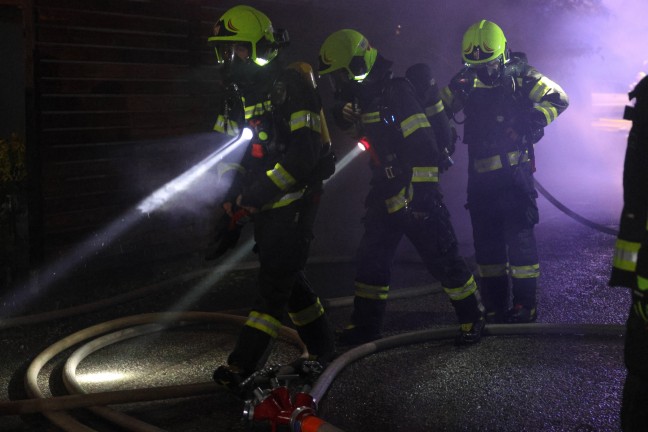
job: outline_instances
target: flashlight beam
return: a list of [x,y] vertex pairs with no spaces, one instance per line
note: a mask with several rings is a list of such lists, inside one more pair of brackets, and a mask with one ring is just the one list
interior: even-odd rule
[[153,212],[161,207],[179,193],[187,189],[193,182],[204,174],[215,165],[234,150],[242,143],[247,141],[252,138],[252,131],[245,127],[239,137],[229,142],[222,148],[213,153],[181,175],[166,184],[154,192],[140,203],[137,208],[140,212],[145,214]]
[[[178,303],[173,306],[173,310],[180,311],[188,309],[191,305],[196,303],[201,296],[208,290],[214,288],[220,280],[224,277],[241,261],[248,255],[252,248],[254,240],[250,239],[243,244],[236,247],[235,251],[214,269],[210,274],[206,276],[193,287],[188,292]],[[330,181],[334,176],[342,171],[359,155],[364,152],[355,146],[341,160],[336,163],[336,172],[328,179],[324,183]]]
[[[100,231],[93,234],[62,257],[47,265],[38,271],[28,280],[17,287],[12,295],[15,300],[15,305],[10,312],[14,315],[21,313],[34,295],[43,292],[57,281],[70,273],[73,269],[97,254],[99,250],[113,243],[137,223],[141,221],[143,214],[148,214],[160,208],[174,196],[188,188],[191,184],[239,146],[252,138],[252,130],[245,128],[239,137],[232,140],[191,168],[153,193],[141,202],[137,207],[138,212],[134,210],[129,210]],[[0,311],[0,316],[7,315]]]
[[331,180],[339,173],[343,170],[357,157],[364,151],[356,146],[354,146],[351,151],[348,152],[340,161],[336,163],[336,169],[334,174],[328,179],[324,181],[324,185]]

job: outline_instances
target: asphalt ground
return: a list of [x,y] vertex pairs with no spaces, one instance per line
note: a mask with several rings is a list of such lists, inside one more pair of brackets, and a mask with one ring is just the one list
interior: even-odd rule
[[[622,329],[629,306],[629,291],[607,286],[615,237],[580,224],[558,212],[545,210],[537,232],[541,265],[538,326],[546,324],[565,327],[564,334],[541,335],[533,333],[509,335],[494,331],[478,345],[459,349],[447,338],[391,348],[354,361],[338,374],[319,403],[317,415],[344,431],[618,431],[620,400],[624,375],[622,331],[581,333],[573,330],[577,325]],[[176,263],[176,268],[159,273],[143,271],[118,285],[87,281],[84,286],[43,295],[24,313],[37,315],[53,309],[60,311],[145,288],[142,296],[42,322],[1,322],[0,333],[0,397],[3,402],[26,399],[25,372],[36,356],[51,345],[84,329],[117,319],[172,310],[244,313],[254,292],[255,265],[212,274],[212,264]],[[200,320],[186,325],[164,329],[108,345],[87,356],[77,367],[77,375],[87,393],[208,382],[215,367],[224,362],[235,341],[238,326],[207,320]],[[457,326],[454,313],[447,298],[408,249],[404,248],[395,266],[392,293],[406,293],[389,301],[383,332],[385,337]],[[246,427],[241,421],[243,403],[228,392],[218,391],[180,398],[111,405],[112,409],[167,431],[245,431]],[[322,299],[335,299],[352,294],[353,262],[343,257],[313,256],[306,273]],[[66,394],[61,377],[64,362],[83,342],[77,342],[46,363],[38,376],[38,386],[46,397]],[[60,431],[39,414],[1,415],[0,431]],[[83,408],[71,412],[79,421],[100,432],[125,430]],[[268,363],[286,363],[300,353],[296,346],[283,340],[276,344]],[[347,303],[332,301],[327,310],[336,328],[343,328],[351,311]],[[101,372],[119,373],[118,379],[93,382],[80,379]],[[602,222],[612,225],[616,222],[613,209]],[[461,245],[470,263],[470,244]],[[412,288],[426,288],[427,294],[415,294]]]

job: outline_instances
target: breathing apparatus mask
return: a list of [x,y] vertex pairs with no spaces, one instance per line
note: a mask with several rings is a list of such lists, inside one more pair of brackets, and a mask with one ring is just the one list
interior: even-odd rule
[[466,63],[465,65],[470,69],[474,70],[479,80],[486,85],[492,86],[498,83],[498,80],[503,76],[504,63],[501,55],[499,57],[486,63],[474,64]]

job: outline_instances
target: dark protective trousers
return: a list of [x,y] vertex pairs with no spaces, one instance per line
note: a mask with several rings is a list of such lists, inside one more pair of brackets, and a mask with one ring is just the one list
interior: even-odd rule
[[625,355],[625,362],[627,369],[627,374],[623,391],[621,411],[621,423],[623,432],[639,432],[648,430],[648,324],[636,314],[631,305],[628,319],[626,324]]
[[[320,196],[312,194],[294,202],[287,206],[254,214],[254,234],[260,265],[258,280],[259,293],[252,309],[253,313],[266,314],[281,322],[285,317],[286,312],[295,313],[309,309],[317,310],[318,300],[303,272],[313,235],[313,226]],[[237,366],[248,373],[260,368],[267,358],[267,351],[273,338],[270,334],[246,324],[239,335],[235,348],[228,358],[228,364]],[[333,334],[326,314],[321,314],[315,319],[303,325],[296,324],[296,328],[309,353],[317,356],[330,355],[334,350]]]
[[[426,202],[426,209],[417,209],[417,213],[406,209],[388,215],[382,202],[368,206],[364,221],[365,230],[357,254],[356,290],[358,284],[388,288],[390,283],[393,260],[399,243],[403,236],[407,237],[413,244],[430,274],[446,288],[458,288],[473,280],[472,274],[463,258],[459,256],[456,237],[447,209],[440,198]],[[352,325],[364,332],[375,334],[380,333],[386,305],[386,291],[383,299],[372,299],[359,296],[357,290],[351,320]],[[477,321],[482,313],[478,293],[476,292],[458,301],[451,300],[456,312],[460,323],[471,323]]]
[[[472,223],[476,262],[482,268],[501,266],[515,268],[537,267],[539,263],[534,228],[539,219],[535,197],[512,186],[511,188],[492,191],[480,191],[474,188],[468,196],[468,206]],[[513,304],[519,304],[529,307],[536,307],[537,277],[514,277],[509,280],[509,274],[502,274],[482,274],[480,281],[480,288],[483,301],[487,311],[507,311],[510,301],[509,284],[512,284]]]

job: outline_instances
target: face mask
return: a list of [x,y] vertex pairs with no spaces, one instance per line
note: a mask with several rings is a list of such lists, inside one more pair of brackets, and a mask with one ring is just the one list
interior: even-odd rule
[[483,64],[475,65],[469,65],[470,68],[476,71],[477,76],[484,84],[489,85],[494,85],[501,76],[502,63],[500,58],[496,59]]

